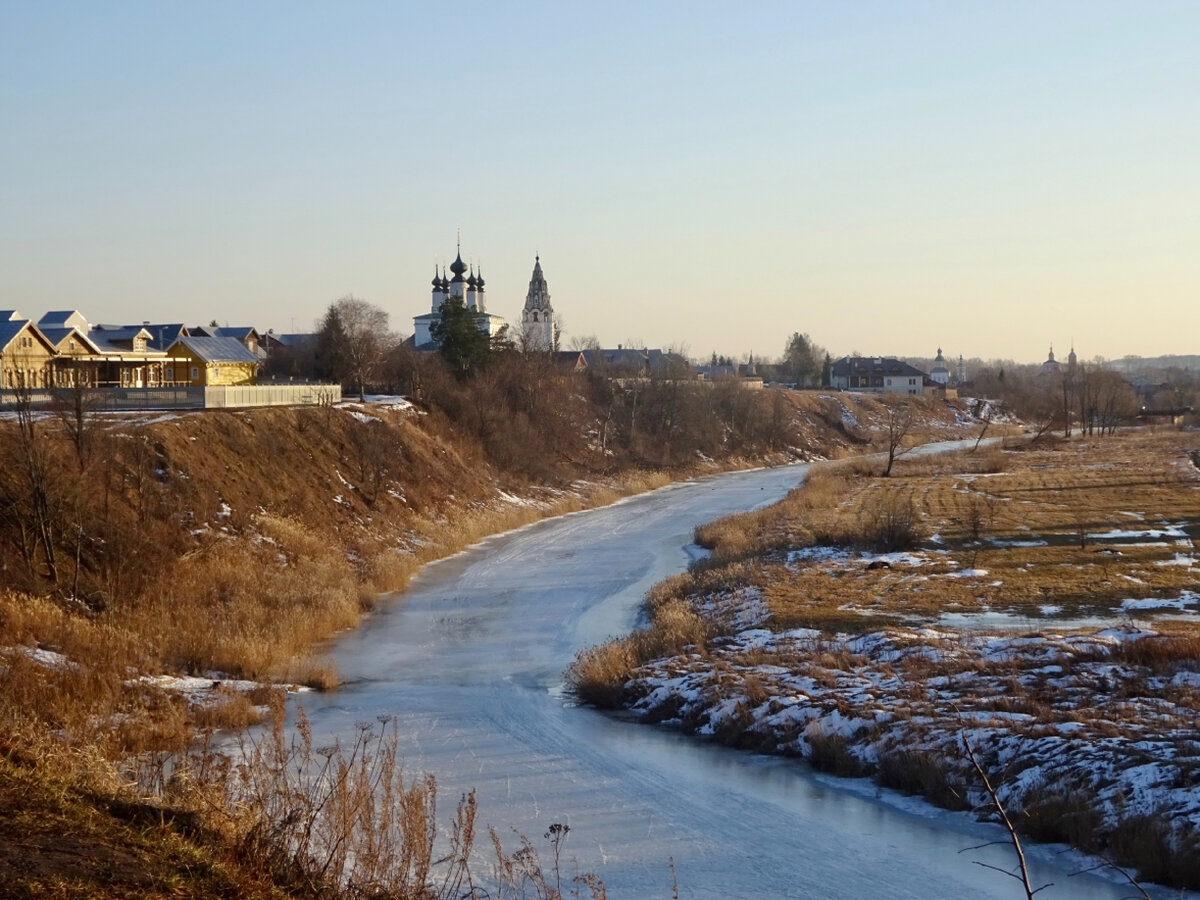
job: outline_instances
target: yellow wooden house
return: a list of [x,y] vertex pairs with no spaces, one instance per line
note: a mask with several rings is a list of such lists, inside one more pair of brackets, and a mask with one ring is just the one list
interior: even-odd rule
[[228,337],[196,337],[184,336],[175,341],[167,351],[169,358],[165,379],[168,383],[185,384],[193,386],[244,385],[254,384],[261,361],[237,339]]
[[52,362],[56,355],[55,348],[32,321],[24,318],[15,310],[0,311],[0,389],[38,389],[51,387],[53,383]]

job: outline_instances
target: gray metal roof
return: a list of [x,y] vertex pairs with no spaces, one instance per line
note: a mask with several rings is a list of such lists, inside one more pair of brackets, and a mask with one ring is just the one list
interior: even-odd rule
[[205,331],[210,335],[216,337],[229,337],[244,341],[252,332],[257,335],[256,329],[252,326],[221,326],[223,327],[206,328]]
[[831,373],[838,377],[873,375],[879,375],[917,377],[926,377],[924,373],[911,365],[893,358],[879,357],[846,357],[832,363]]
[[207,363],[259,363],[260,359],[235,338],[223,337],[195,337],[185,336],[179,338],[172,346],[172,350],[179,346],[184,346]]

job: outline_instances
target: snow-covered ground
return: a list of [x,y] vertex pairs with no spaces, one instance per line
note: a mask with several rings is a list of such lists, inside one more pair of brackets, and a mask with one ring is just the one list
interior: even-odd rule
[[[769,752],[828,761],[832,751],[845,757],[838,766],[867,773],[925,764],[969,806],[987,815],[993,812],[962,746],[968,740],[997,784],[1004,804],[1028,811],[1073,804],[1077,815],[1096,815],[1100,830],[1147,816],[1168,827],[1177,846],[1195,845],[1200,836],[1200,660],[1178,664],[1134,664],[1130,643],[1143,645],[1150,661],[1158,634],[1133,627],[1107,629],[1092,634],[1044,632],[1021,636],[914,628],[832,637],[806,628],[779,633],[751,626],[710,644],[706,652],[657,661],[640,669],[627,687],[637,699],[632,709],[647,720],[673,723],[688,731]],[[746,597],[743,619],[756,611],[756,600]]]

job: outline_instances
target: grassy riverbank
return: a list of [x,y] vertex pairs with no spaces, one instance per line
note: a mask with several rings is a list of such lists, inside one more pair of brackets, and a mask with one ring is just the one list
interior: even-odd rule
[[775,507],[700,527],[696,539],[712,552],[689,573],[659,584],[649,595],[650,628],[582,653],[570,674],[579,695],[602,706],[627,706],[649,722],[665,722],[731,745],[797,756],[838,774],[867,776],[951,808],[993,812],[964,748],[973,747],[1024,832],[1040,840],[1063,841],[1141,871],[1143,878],[1177,886],[1200,887],[1200,748],[1194,727],[1200,707],[1200,596],[1195,589],[1200,569],[1200,473],[1192,463],[1195,434],[1164,431],[900,460],[889,479],[877,478],[878,468],[854,464],[824,469]]

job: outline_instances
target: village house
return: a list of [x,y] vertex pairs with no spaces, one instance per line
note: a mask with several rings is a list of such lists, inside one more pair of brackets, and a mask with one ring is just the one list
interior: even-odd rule
[[878,357],[845,357],[832,363],[830,374],[830,387],[841,390],[860,392],[894,392],[915,395],[924,394],[927,383],[932,387],[933,383],[926,374],[907,363],[892,358]]
[[166,373],[173,383],[198,386],[239,385],[254,384],[261,359],[235,337],[199,337],[185,336],[180,338],[169,348],[168,355],[172,357],[172,363],[168,365]]
[[0,311],[0,389],[29,388],[46,389],[76,386],[100,388],[147,388],[180,386],[253,385],[261,362],[258,333],[252,328],[230,329],[234,336],[192,336],[182,324],[107,325],[89,323],[78,310],[48,311],[35,325],[15,310]]
[[0,387],[7,389],[30,388],[45,388],[53,385],[53,361],[56,355],[55,348],[35,325],[15,310],[0,311]]
[[38,327],[53,343],[56,350],[55,377],[51,386],[86,385],[96,387],[149,387],[164,385],[164,367],[167,355],[162,348],[153,346],[151,333],[145,326],[92,325],[76,310],[49,311],[38,322]]

